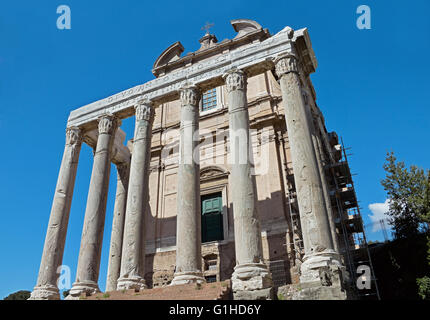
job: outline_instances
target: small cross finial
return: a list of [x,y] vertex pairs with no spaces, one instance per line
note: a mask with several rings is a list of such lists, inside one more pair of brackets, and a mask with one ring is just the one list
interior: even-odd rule
[[214,24],[212,23],[206,22],[205,26],[200,29],[202,30],[206,30],[206,34],[210,34],[209,33],[210,28],[214,26]]

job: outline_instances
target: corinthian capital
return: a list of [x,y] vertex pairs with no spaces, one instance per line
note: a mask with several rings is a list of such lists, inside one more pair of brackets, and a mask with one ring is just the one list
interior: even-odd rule
[[287,55],[282,55],[278,57],[275,61],[275,70],[278,77],[280,77],[285,74],[292,72],[298,73],[298,61],[296,56],[292,54],[285,54]]
[[71,127],[66,129],[66,144],[71,145],[77,145],[81,143],[82,141],[82,130],[77,127]]
[[99,119],[98,128],[99,134],[110,134],[114,133],[117,128],[118,120],[114,115],[104,115]]
[[136,121],[147,120],[145,121],[151,122],[153,121],[155,112],[154,111],[153,103],[149,100],[140,100],[135,108],[135,111]]
[[223,76],[224,79],[226,84],[227,91],[228,93],[235,90],[246,90],[247,84],[246,74],[241,70],[233,69],[234,70],[227,71]]
[[181,89],[180,90],[180,97],[181,105],[183,106],[188,105],[197,106],[200,99],[200,90],[195,86],[188,86]]

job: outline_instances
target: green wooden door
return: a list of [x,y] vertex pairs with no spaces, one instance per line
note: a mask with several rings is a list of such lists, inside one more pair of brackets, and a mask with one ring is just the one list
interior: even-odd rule
[[202,242],[207,242],[219,240],[223,240],[223,231],[222,208],[222,193],[215,193],[217,194],[206,195],[201,197],[202,226]]

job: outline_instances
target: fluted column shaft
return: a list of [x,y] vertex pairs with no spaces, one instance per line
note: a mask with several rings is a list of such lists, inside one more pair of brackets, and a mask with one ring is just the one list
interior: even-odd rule
[[60,299],[57,281],[60,270],[57,270],[62,264],[65,242],[74,187],[76,174],[82,139],[82,134],[80,129],[76,128],[67,128],[66,133],[66,142],[56,187],[44,246],[37,284],[32,293],[30,299]]
[[125,163],[117,165],[117,187],[112,226],[110,247],[107,279],[106,286],[106,291],[114,291],[117,287],[117,281],[120,275],[121,260],[125,218],[126,210],[126,206],[130,164],[128,163]]
[[145,276],[145,215],[149,206],[148,201],[148,185],[150,170],[152,127],[154,116],[154,109],[151,101],[140,101],[135,109],[135,131],[133,145],[133,150],[131,160],[130,175],[127,199],[125,225],[123,242],[121,264],[120,278],[118,280],[117,289],[119,290],[132,288],[138,290],[146,288],[144,276]]
[[206,280],[202,277],[201,264],[201,215],[200,192],[199,138],[199,107],[200,93],[196,87],[191,86],[184,88],[180,91],[181,109],[180,142],[180,146],[179,151],[180,155],[178,171],[177,216],[176,249],[176,270],[172,284],[173,285],[196,282],[203,282]]
[[234,291],[243,290],[257,290],[266,288],[272,285],[271,278],[266,266],[263,262],[261,235],[259,219],[257,209],[257,196],[255,178],[253,174],[253,163],[252,144],[249,131],[249,118],[247,100],[247,81],[245,73],[239,70],[231,70],[224,75],[227,91],[227,98],[229,109],[229,132],[231,160],[231,168],[230,185],[232,189],[232,200],[233,206],[236,264],[232,279]]
[[281,89],[292,160],[302,230],[305,253],[304,262],[301,267],[301,282],[319,281],[319,267],[326,265],[339,265],[338,256],[334,250],[327,210],[324,197],[324,193],[311,132],[311,127],[307,115],[306,106],[302,92],[302,85],[299,73],[299,63],[297,57],[293,54],[288,54],[278,58],[275,62],[276,66],[276,72],[280,80]]
[[94,160],[88,195],[79,255],[76,280],[70,291],[70,298],[78,296],[82,293],[91,294],[100,291],[98,287],[98,282],[104,227],[111,161],[111,155],[112,147],[118,123],[118,120],[113,115],[104,115],[99,119],[98,128],[98,136],[96,148],[94,155]]

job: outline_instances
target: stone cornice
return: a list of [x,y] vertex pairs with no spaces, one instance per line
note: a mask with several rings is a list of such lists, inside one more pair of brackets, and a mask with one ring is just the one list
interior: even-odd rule
[[[109,97],[82,107],[71,112],[68,121],[68,126],[88,127],[95,127],[94,122],[102,115],[108,113],[114,114],[123,119],[134,114],[133,108],[141,98],[154,100],[157,104],[177,99],[179,89],[188,83],[201,86],[210,82],[213,86],[223,84],[222,75],[227,71],[233,68],[242,69],[250,75],[273,69],[273,60],[281,54],[291,52],[294,45],[293,40],[307,34],[306,29],[302,29],[295,32],[295,38],[290,39],[289,33],[292,29],[287,27],[275,35],[263,41],[250,43],[220,54],[203,62],[196,63],[182,69],[173,71],[165,75],[138,86],[131,88]],[[217,46],[207,50],[218,50]]]

